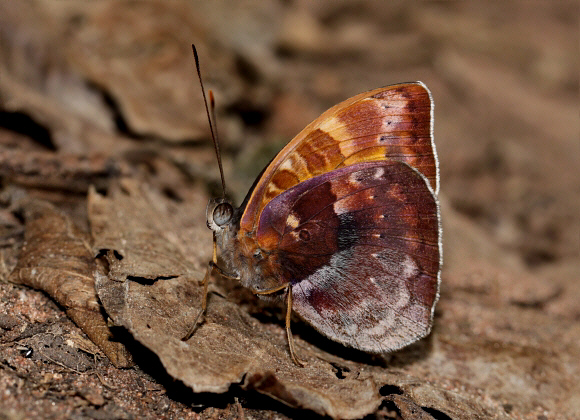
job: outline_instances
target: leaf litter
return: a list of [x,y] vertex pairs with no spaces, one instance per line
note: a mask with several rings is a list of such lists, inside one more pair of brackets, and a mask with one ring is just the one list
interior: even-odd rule
[[[167,373],[197,393],[225,393],[234,386],[250,391],[257,391],[285,404],[335,418],[358,418],[373,413],[396,412],[402,419],[438,415],[456,418],[500,416],[505,409],[492,400],[471,397],[481,391],[482,383],[456,374],[457,368],[469,372],[478,368],[478,359],[465,358],[472,353],[488,359],[485,365],[494,370],[490,382],[501,372],[510,371],[518,378],[539,362],[561,372],[561,362],[551,359],[535,340],[552,340],[553,322],[540,313],[513,305],[497,312],[498,301],[491,295],[483,299],[481,294],[493,290],[484,285],[471,289],[465,286],[472,278],[450,283],[449,291],[476,291],[479,306],[460,299],[450,300],[443,295],[433,334],[426,339],[384,358],[365,356],[325,342],[298,321],[293,323],[298,356],[307,363],[304,368],[296,367],[289,356],[283,322],[269,319],[257,298],[248,298],[234,282],[214,279],[205,320],[189,340],[183,341],[201,307],[202,290],[200,284],[211,250],[210,235],[203,223],[205,194],[194,188],[183,203],[176,202],[150,183],[125,178],[112,182],[105,195],[90,188],[88,199],[90,235],[78,229],[64,212],[41,200],[25,198],[21,204],[26,225],[24,246],[11,280],[45,291],[64,307],[67,313],[107,355],[118,366],[129,365],[130,357],[109,330],[110,323],[124,328],[140,343],[157,356]],[[464,341],[487,325],[524,316],[522,310],[534,325],[545,325],[543,336],[534,338],[516,324],[510,326],[511,332],[498,330],[495,340],[504,348],[500,353],[488,339]],[[524,388],[506,393],[521,404],[533,407],[537,390]],[[562,384],[550,383],[555,393],[567,386],[566,378]],[[473,324],[466,332],[461,329],[466,322]],[[530,341],[513,342],[515,336]],[[70,366],[82,366],[71,359]]]
[[110,359],[112,363],[119,367],[126,367],[132,365],[132,358],[121,343],[111,340],[112,335],[101,312],[94,286],[95,261],[91,252],[90,237],[78,229],[67,215],[46,201],[26,197],[21,204],[26,225],[24,242],[17,264],[10,277],[11,282],[23,284],[44,291],[63,307],[68,315]]
[[[263,324],[253,318],[240,306],[217,294],[211,294],[205,319],[188,341],[183,341],[201,307],[202,290],[199,283],[204,273],[193,270],[181,250],[184,244],[174,244],[175,237],[166,235],[168,214],[155,213],[155,203],[163,198],[130,180],[122,180],[120,184],[110,189],[106,197],[92,191],[89,196],[89,214],[94,240],[93,253],[102,255],[106,262],[96,274],[96,289],[106,311],[116,324],[127,328],[134,338],[156,354],[167,371],[197,392],[226,392],[233,383],[264,393],[291,406],[306,408],[331,417],[356,418],[377,410],[382,398],[377,391],[387,378],[384,369],[353,363],[328,354],[297,338],[296,343],[299,354],[306,362],[306,368],[296,367],[290,358],[283,327]],[[354,374],[338,379],[333,363],[338,363]]]

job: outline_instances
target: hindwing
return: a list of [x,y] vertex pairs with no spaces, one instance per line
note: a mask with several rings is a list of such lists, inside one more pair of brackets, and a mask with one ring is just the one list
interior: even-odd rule
[[321,332],[332,339],[365,351],[382,352],[397,349],[428,334],[431,326],[434,306],[438,293],[441,248],[438,204],[429,182],[420,172],[403,162],[388,161],[359,163],[311,178],[276,196],[262,209],[255,237],[269,255],[269,264],[275,266],[280,283],[291,282],[294,302],[293,309]]

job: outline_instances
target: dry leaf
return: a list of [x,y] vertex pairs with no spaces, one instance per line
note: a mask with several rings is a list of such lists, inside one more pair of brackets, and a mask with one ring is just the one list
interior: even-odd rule
[[[63,38],[64,50],[70,64],[87,79],[99,86],[111,96],[119,110],[129,131],[141,135],[157,137],[175,141],[199,138],[206,133],[207,123],[204,114],[191,109],[204,109],[195,78],[190,77],[194,69],[190,44],[196,40],[203,38],[203,22],[195,7],[186,3],[145,2],[137,8],[130,4],[111,2],[101,2],[82,9],[81,13],[85,22]],[[58,16],[74,14],[74,7],[51,8],[51,12]],[[127,27],[122,23],[129,19],[140,23],[136,26]],[[102,36],[94,37],[95,28]],[[171,27],[171,35],[165,32]]]
[[388,398],[390,399],[388,400],[393,401],[399,411],[398,415],[399,414],[403,420],[434,420],[434,417],[426,412],[417,404],[411,399],[407,397],[400,395],[394,395]]
[[110,178],[117,177],[127,173],[128,169],[123,163],[112,158],[96,154],[88,157],[73,155],[58,155],[52,152],[41,152],[26,150],[0,150],[0,175],[14,184],[28,187],[57,189],[75,192],[87,192],[90,184],[100,189],[107,187]]
[[23,203],[24,216],[26,223],[25,241],[17,265],[11,275],[10,280],[16,283],[20,283],[46,292],[65,308],[67,314],[103,351],[117,367],[126,367],[132,364],[130,356],[122,344],[111,340],[112,335],[100,311],[101,310],[94,287],[94,272],[96,267],[89,243],[90,238],[76,227],[65,214],[55,208],[51,204],[39,200],[29,199]]
[[109,264],[108,276],[117,281],[125,281],[128,275],[136,279],[153,280],[160,278],[170,278],[182,275],[192,275],[193,271],[176,243],[177,239],[168,217],[160,214],[155,209],[155,203],[147,198],[146,194],[140,190],[135,181],[126,180],[113,184],[109,193],[114,199],[102,196],[91,189],[89,195],[89,218],[94,241],[93,254],[105,254]]

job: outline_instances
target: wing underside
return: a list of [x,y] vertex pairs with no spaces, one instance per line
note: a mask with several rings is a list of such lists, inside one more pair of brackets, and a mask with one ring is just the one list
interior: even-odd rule
[[268,243],[280,280],[292,282],[294,310],[325,335],[344,344],[367,351],[383,352],[397,349],[427,334],[430,330],[434,304],[438,297],[439,274],[441,255],[439,216],[437,201],[426,178],[408,164],[396,161],[360,163],[312,178],[275,197],[263,210],[256,236],[258,242]]

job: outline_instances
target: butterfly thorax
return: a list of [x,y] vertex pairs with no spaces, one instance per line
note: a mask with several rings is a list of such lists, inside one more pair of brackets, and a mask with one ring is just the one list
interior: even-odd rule
[[206,212],[208,227],[214,232],[226,272],[237,277],[243,286],[253,291],[264,291],[276,288],[288,281],[280,277],[280,268],[277,263],[278,259],[274,252],[265,251],[259,247],[254,234],[246,232],[240,236],[240,220],[243,209],[234,210],[227,200],[221,198],[209,200]]

